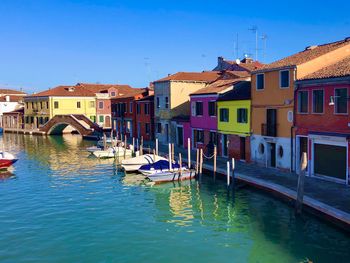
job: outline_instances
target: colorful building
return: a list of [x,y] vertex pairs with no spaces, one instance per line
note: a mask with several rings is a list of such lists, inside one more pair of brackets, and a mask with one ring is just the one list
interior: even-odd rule
[[341,41],[315,46],[311,46],[300,52],[272,63],[264,66],[260,69],[252,72],[252,130],[253,134],[251,140],[251,158],[256,162],[271,167],[276,167],[284,169],[293,169],[294,165],[293,140],[294,135],[293,124],[294,96],[294,84],[295,80],[301,79],[310,74],[345,58],[350,52],[350,39],[346,39]]
[[148,88],[142,89],[133,88],[132,90],[111,100],[112,114],[112,129],[120,135],[126,135],[128,138],[133,137],[137,137],[136,114],[138,110],[135,101],[140,99],[148,95]]
[[219,154],[225,157],[234,158],[238,160],[250,161],[250,145],[251,123],[251,85],[250,81],[236,81],[231,84],[232,88],[220,96],[217,101],[218,113],[218,125],[217,129],[220,137],[219,150]]
[[11,89],[0,89],[0,127],[5,127],[3,121],[3,114],[6,113],[18,110],[24,107],[23,97],[27,95],[27,94],[21,91],[19,91]]
[[146,97],[136,100],[135,99],[136,109],[136,121],[135,119],[136,127],[136,136],[137,138],[141,138],[141,137],[145,140],[154,140],[154,98],[153,91],[152,91],[148,93],[153,95],[144,96]]
[[160,142],[166,143],[171,142],[176,142],[177,125],[173,118],[179,116],[190,116],[190,94],[205,87],[210,83],[216,80],[220,76],[220,72],[214,71],[209,71],[207,72],[180,72],[161,79],[154,82],[154,87],[156,130],[156,136]]
[[24,112],[25,128],[28,129],[36,129],[45,124],[51,118],[56,115],[82,114],[88,117],[95,122],[96,120],[96,98],[95,93],[84,87],[78,85],[76,86],[60,86],[28,96],[24,98],[25,106]]
[[295,147],[296,167],[300,166],[301,153],[306,152],[308,156],[308,175],[345,183],[350,184],[349,172],[350,140],[349,96],[350,86],[350,53],[347,58],[336,63],[304,77],[302,80],[296,81],[295,85],[296,89],[295,127],[296,141]]

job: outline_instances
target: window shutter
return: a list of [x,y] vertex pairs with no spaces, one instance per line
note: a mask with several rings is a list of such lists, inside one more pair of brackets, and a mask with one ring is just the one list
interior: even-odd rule
[[196,104],[197,103],[193,102],[191,104],[191,115],[194,116],[196,115]]

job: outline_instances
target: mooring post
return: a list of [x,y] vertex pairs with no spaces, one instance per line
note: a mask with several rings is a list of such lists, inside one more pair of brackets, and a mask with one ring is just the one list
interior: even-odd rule
[[203,162],[203,150],[201,147],[200,152],[200,169],[199,174],[200,172],[200,178],[202,176]]
[[232,186],[234,186],[235,180],[235,160],[236,159],[232,158],[232,178],[231,182]]
[[227,184],[228,188],[230,184],[230,163],[231,162],[227,161]]
[[159,155],[158,150],[158,138],[156,138],[155,143],[156,155]]
[[178,176],[179,180],[182,175],[182,157],[180,152],[179,155],[179,167],[180,169],[179,174],[179,178]]
[[168,151],[169,149],[168,155],[169,167],[169,171],[173,170],[172,169],[172,163],[171,150],[172,152],[171,148],[171,144],[169,142],[168,149],[169,147]]
[[103,137],[103,145],[105,151],[106,148],[106,135],[104,132]]
[[135,139],[133,136],[132,142],[133,154],[135,153]]
[[128,136],[124,135],[124,160],[126,157],[127,143],[127,137]]
[[190,139],[189,137],[187,142],[188,154],[188,169],[191,169],[191,144]]
[[217,162],[216,164],[217,160],[217,148],[215,144],[214,149],[214,161],[213,174],[215,179],[216,175],[216,168]]
[[307,157],[307,153],[305,152],[303,152],[301,160],[299,178],[298,176],[297,195],[295,210],[296,214],[300,214],[302,213],[302,209],[304,190],[304,183],[305,179],[306,169],[308,162]]
[[156,154],[154,148],[153,151],[153,162],[156,162]]
[[198,176],[199,164],[199,150],[197,147],[196,152],[196,173]]
[[172,158],[172,161],[176,160],[175,159],[174,153],[175,155],[174,148],[174,144],[173,143],[171,144],[172,150],[172,156],[171,154]]
[[139,150],[139,139],[137,137],[136,142],[136,150]]
[[139,149],[140,153],[139,151],[140,156],[143,155],[143,144],[140,144],[140,151]]

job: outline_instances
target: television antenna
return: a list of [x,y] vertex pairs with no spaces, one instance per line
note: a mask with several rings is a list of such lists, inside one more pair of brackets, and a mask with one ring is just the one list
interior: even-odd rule
[[255,59],[257,62],[258,58],[258,27],[255,25],[252,26],[252,27],[247,30],[252,31],[255,35]]

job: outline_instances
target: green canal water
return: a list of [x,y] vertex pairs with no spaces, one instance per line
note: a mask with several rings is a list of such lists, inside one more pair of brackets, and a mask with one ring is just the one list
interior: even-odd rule
[[42,137],[4,134],[0,141],[4,149],[14,153],[19,159],[11,173],[1,174],[0,185],[0,262],[259,262],[301,262],[307,258],[315,262],[350,262],[350,237],[337,229],[307,215],[302,218],[295,218],[292,208],[268,195],[246,188],[242,188],[228,195],[224,183],[207,177],[200,184],[196,181],[152,186],[134,184],[132,175],[125,177],[111,160],[102,161],[89,157],[84,149],[93,143],[81,140],[80,136]]

